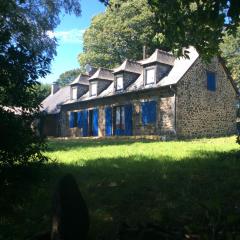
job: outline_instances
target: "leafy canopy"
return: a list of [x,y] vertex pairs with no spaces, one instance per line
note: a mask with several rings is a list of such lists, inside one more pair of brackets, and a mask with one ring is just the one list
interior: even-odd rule
[[[159,44],[159,47],[163,45],[178,55],[182,55],[182,49],[191,45],[196,47],[196,48],[203,58],[208,59],[220,53],[219,45],[222,41],[224,36],[223,28],[224,29],[232,34],[236,34],[237,27],[240,22],[240,0],[210,0],[206,1],[198,0],[148,0],[149,7],[154,14],[155,21],[158,25],[155,38]],[[108,0],[100,0],[107,5],[114,8],[117,4]],[[123,4],[129,0],[124,0],[122,1],[118,1],[117,6]]]
[[89,63],[96,67],[106,67],[111,68],[121,63],[126,58],[137,60],[142,59],[142,49],[143,45],[147,45],[149,53],[151,52],[157,47],[153,40],[155,35],[156,29],[154,14],[150,11],[146,0],[135,0],[127,1],[111,0],[111,7],[107,7],[106,12],[98,15],[93,18],[90,26],[86,31],[84,35],[83,53],[79,54],[79,62],[82,67]]
[[225,33],[223,38],[223,42],[220,44],[221,56],[225,59],[227,66],[231,72],[231,74],[234,80],[237,82],[238,86],[240,86],[240,25],[237,29],[236,35]]
[[57,80],[56,82],[61,86],[65,86],[72,82],[78,75],[82,72],[81,69],[73,69],[68,71],[67,71],[61,74]]
[[[49,37],[48,31],[53,31],[60,21],[60,12],[73,13],[79,16],[81,12],[79,0],[2,0],[0,6],[0,103],[0,130],[1,134],[0,157],[0,165],[4,163],[12,165],[18,163],[26,163],[31,160],[43,160],[44,156],[40,153],[44,146],[42,138],[38,136],[32,124],[33,120],[38,116],[38,110],[39,100],[36,93],[37,79],[45,76],[49,71],[49,66],[52,59],[56,53],[56,39]],[[21,113],[16,114],[16,110]]]

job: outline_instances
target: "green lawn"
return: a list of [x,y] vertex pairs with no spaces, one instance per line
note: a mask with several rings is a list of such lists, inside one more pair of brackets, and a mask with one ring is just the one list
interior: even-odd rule
[[161,142],[153,141],[113,140],[49,140],[49,148],[46,154],[53,160],[42,166],[34,166],[26,168],[20,168],[11,173],[8,181],[1,185],[0,206],[0,239],[22,239],[35,233],[50,228],[51,197],[58,179],[66,173],[71,173],[76,177],[81,191],[89,207],[91,219],[91,227],[89,239],[96,239],[102,237],[110,240],[114,239],[120,223],[125,222],[131,225],[152,222],[171,228],[181,228],[188,232],[200,234],[202,239],[213,239],[214,232],[224,229],[228,231],[239,231],[240,211],[240,147],[235,142],[235,137],[225,137],[227,138],[205,139],[190,141],[181,141]]

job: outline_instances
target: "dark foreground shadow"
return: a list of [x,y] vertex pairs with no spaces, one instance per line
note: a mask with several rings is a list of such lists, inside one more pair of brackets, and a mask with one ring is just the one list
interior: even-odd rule
[[92,161],[88,161],[86,166],[67,165],[50,163],[45,165],[34,165],[30,167],[14,169],[10,171],[6,169],[1,172],[0,219],[0,239],[26,239],[38,232],[51,229],[51,201],[55,186],[60,177],[67,173],[72,173],[76,178],[83,196],[89,208],[91,222],[89,239],[102,239],[111,240],[115,239],[119,227],[123,222],[132,226],[153,222],[173,229],[180,228],[187,232],[200,235],[202,239],[214,239],[216,232],[223,231],[238,233],[240,228],[240,151],[234,151],[222,153],[201,151],[196,154],[200,158],[190,157],[178,162],[168,157],[161,160],[136,156],[132,158],[104,159],[99,159]]

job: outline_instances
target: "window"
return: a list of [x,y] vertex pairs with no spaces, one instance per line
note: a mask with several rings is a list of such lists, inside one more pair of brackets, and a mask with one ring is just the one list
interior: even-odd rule
[[153,123],[157,122],[156,121],[156,101],[151,101],[147,102],[143,102],[142,105],[142,121],[143,125],[145,125]]
[[146,69],[145,72],[145,83],[146,85],[155,83],[155,69],[153,68],[148,68],[150,69]]
[[216,74],[213,72],[207,72],[207,89],[210,91],[216,91]]
[[96,96],[97,94],[97,83],[92,83],[91,86],[91,96]]
[[118,106],[120,107],[116,107],[116,129],[122,129],[122,131],[125,127],[125,120],[124,122],[125,116],[124,107],[122,106]]
[[75,88],[72,88],[72,99],[75,100],[77,99],[77,87],[73,87]]
[[119,76],[117,77],[116,78],[116,89],[118,90],[122,90],[123,88],[123,76]]

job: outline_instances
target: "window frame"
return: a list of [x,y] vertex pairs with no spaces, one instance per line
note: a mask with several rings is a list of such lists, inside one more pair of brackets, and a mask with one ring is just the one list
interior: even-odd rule
[[[90,86],[91,90],[90,88],[90,96],[97,96],[97,82],[92,82]],[[94,84],[96,87],[95,91],[96,89],[96,92],[95,94],[93,94],[93,88]]]
[[[119,105],[121,106],[115,106],[115,124],[116,128],[123,130],[125,129],[125,110],[124,105]],[[119,118],[119,123],[117,122],[118,109],[119,109],[119,113],[120,115],[119,114],[120,120]]]
[[[78,88],[76,87],[72,87],[72,94],[71,99],[73,100],[77,100],[78,96]],[[74,93],[73,95],[74,91],[75,89],[76,91],[76,95],[74,98]]]
[[[116,78],[116,91],[120,91],[124,89],[124,80],[123,75],[118,75],[114,78]],[[120,88],[118,88],[118,79],[122,79],[122,87]]]
[[[144,85],[149,86],[155,84],[156,84],[156,67],[154,66],[149,66],[151,67],[146,67],[144,70]],[[147,72],[151,70],[155,71],[154,72],[154,77],[153,82],[149,83],[147,81]]]

